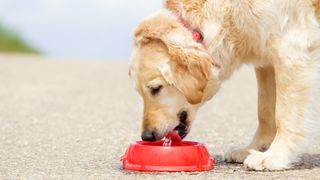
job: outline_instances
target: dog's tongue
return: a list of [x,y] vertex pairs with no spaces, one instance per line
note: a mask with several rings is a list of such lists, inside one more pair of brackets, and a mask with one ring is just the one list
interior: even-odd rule
[[174,132],[169,132],[166,137],[166,138],[171,140],[175,142],[179,142],[182,141],[181,137],[179,135],[176,131],[172,131]]

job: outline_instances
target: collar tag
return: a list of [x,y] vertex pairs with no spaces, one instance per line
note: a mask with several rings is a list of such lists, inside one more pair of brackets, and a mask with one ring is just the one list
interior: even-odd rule
[[201,34],[197,31],[193,30],[192,32],[192,36],[193,40],[195,40],[197,42],[202,43],[203,42],[203,38]]

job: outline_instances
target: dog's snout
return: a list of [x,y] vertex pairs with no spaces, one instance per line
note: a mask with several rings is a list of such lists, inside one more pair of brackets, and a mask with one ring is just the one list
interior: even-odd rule
[[142,132],[141,139],[144,141],[156,141],[155,133],[153,131],[145,130]]

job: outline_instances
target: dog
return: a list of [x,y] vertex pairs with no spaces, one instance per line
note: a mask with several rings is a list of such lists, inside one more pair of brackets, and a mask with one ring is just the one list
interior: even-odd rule
[[[258,85],[258,117],[259,125],[251,143],[247,147],[232,150],[226,153],[225,158],[227,162],[243,163],[246,170],[284,170],[291,167],[302,144],[311,139],[314,132],[318,130],[320,122],[317,118],[320,114],[320,0],[314,0],[251,0],[247,1],[241,0],[230,1],[226,0],[165,0],[164,5],[167,10],[162,10],[147,18],[140,23],[134,33],[135,38],[129,71],[137,90],[143,98],[144,106],[142,129],[142,139],[148,141],[161,140],[169,131],[177,131],[183,139],[188,133],[197,111],[202,105],[216,94],[222,82],[229,78],[235,70],[243,64],[251,64],[255,69]],[[192,37],[192,31],[201,34],[201,43],[195,41]]]

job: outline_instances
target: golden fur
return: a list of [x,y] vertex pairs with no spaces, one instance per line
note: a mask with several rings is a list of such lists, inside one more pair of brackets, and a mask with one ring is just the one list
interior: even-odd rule
[[[143,129],[150,129],[157,133],[157,138],[161,139],[168,131],[172,131],[179,123],[177,115],[181,110],[186,110],[191,113],[187,120],[190,125],[198,108],[218,91],[221,82],[229,78],[235,70],[243,64],[251,64],[255,67],[259,92],[258,113],[259,125],[253,140],[247,147],[229,151],[226,155],[226,161],[244,163],[245,168],[249,170],[281,170],[289,168],[297,153],[299,145],[309,138],[312,131],[319,128],[319,121],[315,118],[320,116],[319,110],[320,106],[320,27],[319,23],[320,13],[320,0],[268,0],[237,0],[233,1],[225,0],[165,0],[165,6],[172,14],[164,10],[146,19],[140,24],[135,32],[135,42],[130,71],[138,90],[142,94],[144,101],[144,109]],[[192,40],[191,33],[180,23],[180,18],[191,28],[202,32],[207,49]],[[148,88],[150,83],[157,86],[164,85],[163,92],[155,96],[151,96]],[[211,61],[215,61],[221,68],[211,65]]]

